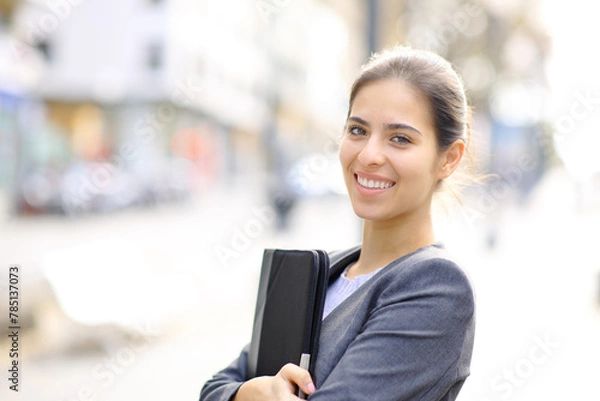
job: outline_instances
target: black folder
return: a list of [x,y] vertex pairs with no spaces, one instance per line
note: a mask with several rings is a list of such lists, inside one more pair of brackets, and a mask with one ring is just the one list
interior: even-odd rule
[[313,375],[316,357],[326,289],[329,266],[328,254],[320,250],[294,250],[266,249],[264,253],[258,292],[252,336],[248,357],[248,379],[259,376],[276,374],[288,362],[300,365],[301,354],[310,354],[308,369]]

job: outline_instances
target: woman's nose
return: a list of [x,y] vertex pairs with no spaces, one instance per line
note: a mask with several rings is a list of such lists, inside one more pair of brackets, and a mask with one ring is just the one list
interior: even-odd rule
[[367,166],[374,166],[383,164],[385,160],[384,145],[383,141],[372,134],[365,143],[358,156],[358,160],[362,165]]

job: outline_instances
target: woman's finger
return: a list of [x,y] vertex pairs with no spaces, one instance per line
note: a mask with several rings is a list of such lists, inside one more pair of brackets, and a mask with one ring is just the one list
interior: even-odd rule
[[281,377],[286,381],[294,385],[297,385],[304,393],[308,394],[312,394],[316,389],[313,382],[310,374],[307,370],[303,369],[298,366],[294,364],[288,363],[280,369],[277,375]]

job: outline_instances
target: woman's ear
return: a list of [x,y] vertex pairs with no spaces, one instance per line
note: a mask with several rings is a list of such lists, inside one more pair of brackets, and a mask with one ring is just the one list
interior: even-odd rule
[[441,157],[440,166],[438,173],[438,179],[445,179],[449,177],[458,167],[461,161],[465,151],[465,143],[461,140],[456,140],[448,149],[444,151]]

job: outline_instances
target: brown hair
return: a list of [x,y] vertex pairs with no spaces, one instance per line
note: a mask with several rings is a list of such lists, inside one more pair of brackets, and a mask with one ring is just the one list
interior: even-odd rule
[[413,49],[408,47],[398,46],[378,54],[374,54],[362,68],[359,75],[353,83],[350,94],[348,115],[358,92],[366,85],[373,82],[383,80],[403,80],[418,90],[429,99],[431,111],[437,136],[438,149],[443,151],[458,139],[468,142],[470,135],[470,113],[462,81],[449,62],[436,54],[428,51]]
[[[457,140],[462,140],[467,145],[471,145],[472,136],[471,127],[471,111],[467,98],[462,80],[449,62],[440,56],[432,52],[403,46],[397,46],[379,53],[374,54],[362,68],[351,89],[349,102],[348,117],[355,97],[364,86],[375,81],[388,80],[401,80],[411,85],[425,96],[429,101],[437,138],[438,151],[443,151],[447,149]],[[452,185],[439,181],[437,187],[438,191],[443,187],[460,201],[459,191],[463,188],[472,184],[479,184],[486,178],[476,173],[477,165],[472,153],[468,150],[471,146],[467,146],[465,156],[468,160],[468,164],[453,174]]]

